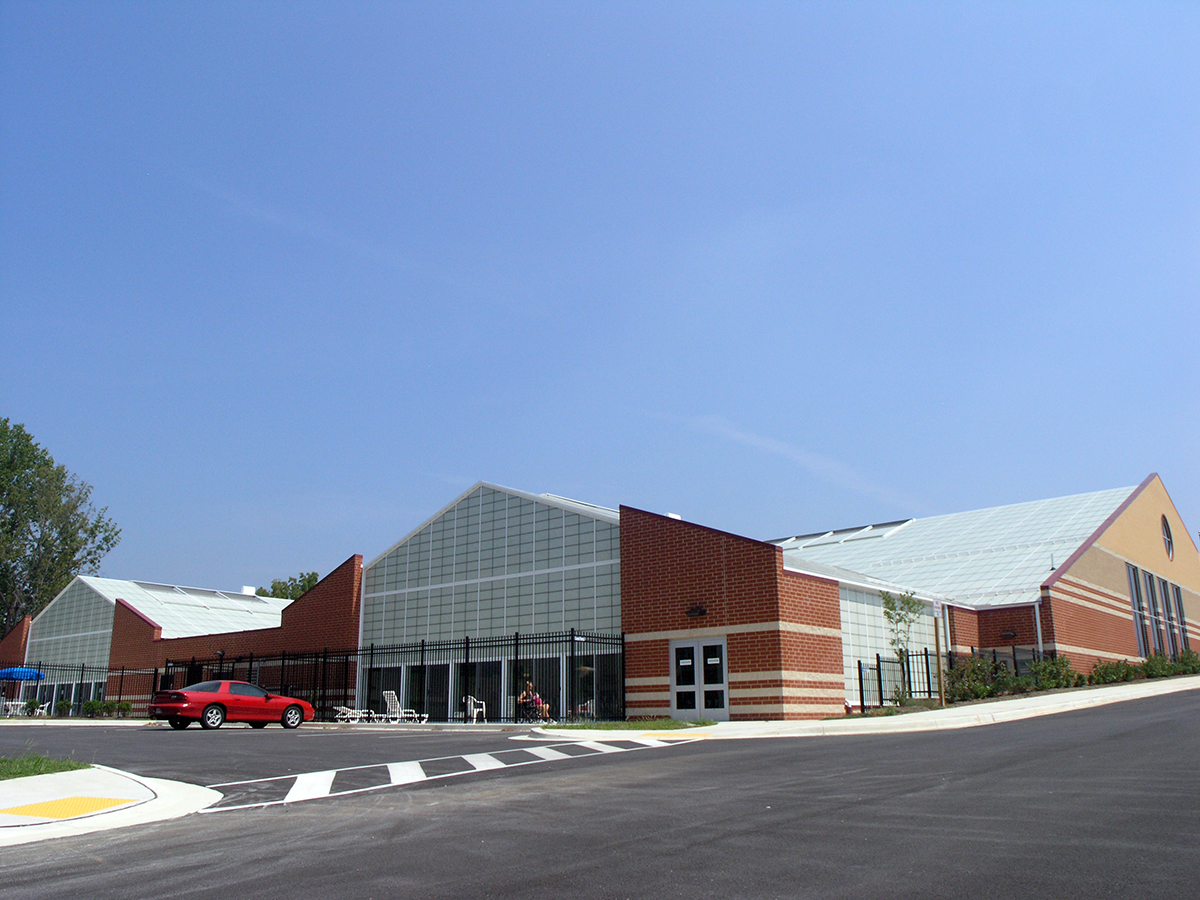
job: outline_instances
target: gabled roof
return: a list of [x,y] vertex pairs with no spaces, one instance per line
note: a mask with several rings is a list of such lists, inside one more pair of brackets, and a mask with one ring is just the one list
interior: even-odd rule
[[868,582],[876,579],[915,590],[920,596],[937,597],[972,607],[1016,605],[1037,602],[1043,582],[1100,529],[1137,488],[1130,487],[920,519],[912,519],[773,540],[784,550],[785,566],[800,569],[813,563],[839,567],[863,575]]
[[620,517],[619,511],[546,493],[537,495],[481,481],[475,484],[402,537],[364,566],[364,570],[372,567],[395,550],[481,488],[533,501],[614,524],[619,525]]
[[281,612],[292,600],[230,592],[79,575],[77,580],[85,584],[104,599],[114,604],[119,598],[142,616],[162,629],[161,638],[168,639],[281,626]]

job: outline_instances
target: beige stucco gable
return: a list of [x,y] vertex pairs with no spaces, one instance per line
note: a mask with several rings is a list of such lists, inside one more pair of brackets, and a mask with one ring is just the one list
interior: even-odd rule
[[[1195,593],[1200,593],[1200,552],[1159,477],[1153,474],[1143,484],[1124,508],[1096,539],[1094,543],[1139,567]],[[1163,536],[1162,521],[1165,516],[1170,527],[1174,549],[1173,558],[1168,556]]]

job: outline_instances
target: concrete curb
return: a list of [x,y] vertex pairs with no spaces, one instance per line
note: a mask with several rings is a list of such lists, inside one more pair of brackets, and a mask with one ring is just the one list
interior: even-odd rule
[[[140,776],[103,766],[95,765],[89,769],[23,778],[0,782],[0,810],[20,809],[27,814],[0,813],[0,847],[176,818],[210,806],[223,796],[217,791],[191,784]],[[66,804],[66,812],[59,818],[37,815],[43,808],[55,803]],[[73,803],[83,811],[102,802],[108,805],[97,811],[84,811],[72,816],[70,809]]]
[[666,737],[725,740],[779,737],[802,737],[899,733],[946,730],[994,724],[1184,691],[1200,689],[1200,675],[1194,675],[1109,685],[1034,696],[1002,699],[965,705],[946,709],[884,717],[863,717],[815,721],[723,722],[701,728],[664,731],[554,729],[538,728],[533,732],[546,739],[570,738],[580,740],[615,739],[618,735],[626,737]]

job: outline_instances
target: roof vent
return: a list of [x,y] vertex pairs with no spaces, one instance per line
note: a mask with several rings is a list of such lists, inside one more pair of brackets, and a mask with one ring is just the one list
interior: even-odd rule
[[668,518],[681,521],[682,519],[681,515],[674,513],[668,513],[667,516]]
[[253,586],[247,586],[243,585],[240,592],[244,595],[256,595],[256,588]]

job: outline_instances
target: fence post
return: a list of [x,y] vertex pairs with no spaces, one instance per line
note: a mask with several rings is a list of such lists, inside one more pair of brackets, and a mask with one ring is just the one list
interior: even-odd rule
[[122,665],[120,675],[118,691],[118,704],[122,701],[123,697],[123,683],[125,671],[125,667]]
[[323,649],[322,662],[321,691],[320,698],[323,708],[325,704],[325,700],[328,688],[328,646]]
[[876,657],[876,670],[879,701],[879,707],[883,708],[884,702],[881,656],[877,652]]
[[626,673],[626,647],[625,632],[621,632],[620,647],[621,652],[620,657],[620,684],[621,688],[620,697],[620,718],[622,721],[626,719],[626,697],[625,693]]
[[[473,674],[470,667],[470,639],[468,635],[464,637],[464,672],[466,676],[467,686],[468,689],[466,693],[472,696],[475,696],[475,687]],[[466,723],[467,712],[465,702],[463,708],[463,721]]]
[[924,649],[924,657],[927,691],[927,695],[931,700],[933,696],[932,687],[932,679],[929,658],[929,653],[927,645]]
[[576,682],[577,678],[575,652],[575,629],[573,626],[569,631],[570,643],[569,657],[570,661],[568,677],[568,715],[574,716],[576,708]]
[[857,660],[858,674],[858,681],[860,701],[860,713],[865,713],[865,695],[864,686],[863,665],[862,660]]
[[1014,677],[1018,677],[1019,675],[1017,653],[1015,643],[1012,646],[1012,654],[1014,666],[1013,665]]

